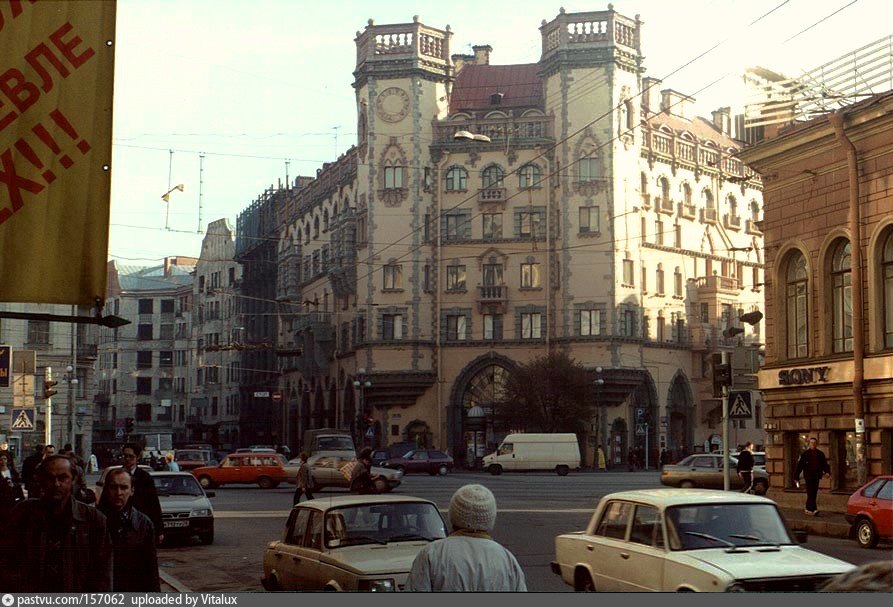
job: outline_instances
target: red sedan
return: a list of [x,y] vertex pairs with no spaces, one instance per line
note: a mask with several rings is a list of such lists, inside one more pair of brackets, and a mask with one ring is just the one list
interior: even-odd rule
[[890,540],[893,536],[893,475],[882,475],[875,478],[854,492],[850,497],[847,503],[845,518],[852,526],[852,532],[861,547],[868,548],[876,546],[880,538]]

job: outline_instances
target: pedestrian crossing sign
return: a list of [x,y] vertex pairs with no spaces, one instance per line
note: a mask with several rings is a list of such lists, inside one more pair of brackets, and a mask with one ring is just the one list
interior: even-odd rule
[[12,422],[10,427],[11,431],[27,432],[35,430],[35,408],[26,408],[24,409],[17,409],[13,411],[12,418]]
[[729,395],[729,419],[750,419],[753,417],[752,396],[750,391],[731,391]]

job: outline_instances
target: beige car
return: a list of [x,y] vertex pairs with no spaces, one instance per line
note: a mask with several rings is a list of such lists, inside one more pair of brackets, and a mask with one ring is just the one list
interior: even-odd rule
[[286,523],[282,539],[271,543],[265,548],[262,584],[266,590],[393,591],[403,590],[413,561],[420,550],[430,542],[446,537],[446,525],[434,502],[415,497],[386,495],[345,495],[306,501],[293,507]]
[[[338,487],[349,489],[350,485],[340,470],[345,464],[355,460],[355,456],[343,455],[319,454],[309,457],[307,464],[311,469],[312,485],[312,491],[319,491],[328,487]],[[370,471],[372,476],[382,480],[382,491],[389,492],[401,484],[403,471],[373,466]],[[298,459],[292,459],[285,467],[289,482],[295,483],[298,466]]]
[[[724,485],[723,466],[721,454],[711,454],[704,453],[690,455],[674,465],[664,465],[661,470],[661,484],[673,487],[694,488],[723,489]],[[755,467],[753,471],[753,492],[758,495],[765,495],[768,491],[770,486],[768,473],[763,469]],[[730,489],[740,491],[743,487],[743,482],[736,472],[737,459],[730,457]]]

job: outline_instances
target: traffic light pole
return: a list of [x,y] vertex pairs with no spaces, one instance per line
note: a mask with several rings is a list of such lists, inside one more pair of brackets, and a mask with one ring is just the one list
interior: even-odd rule
[[[52,444],[52,396],[51,394],[45,398],[46,411],[45,426],[45,435],[44,444],[48,445]],[[45,395],[50,393],[48,384],[52,381],[52,371],[51,367],[45,367]]]
[[[723,463],[723,485],[724,491],[730,491],[730,467],[729,444],[729,385],[723,385],[722,408],[722,441]],[[722,353],[724,364],[730,364],[728,352]]]

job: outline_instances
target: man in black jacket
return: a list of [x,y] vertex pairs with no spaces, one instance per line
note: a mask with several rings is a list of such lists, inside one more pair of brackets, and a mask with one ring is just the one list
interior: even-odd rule
[[122,446],[123,468],[130,472],[133,482],[133,491],[132,506],[149,518],[153,524],[156,535],[156,545],[160,545],[163,540],[163,526],[161,508],[154,483],[149,472],[137,466],[142,449],[139,445],[129,443]]
[[115,468],[107,474],[99,502],[98,509],[105,514],[113,546],[114,566],[113,592],[160,592],[160,588],[154,527],[149,518],[132,506],[133,487],[131,475],[124,468]]
[[817,440],[814,436],[808,440],[808,447],[801,455],[798,461],[795,473],[795,481],[799,488],[799,479],[802,473],[805,480],[807,496],[805,511],[808,515],[818,515],[817,498],[819,483],[821,479],[830,477],[830,467],[824,453],[817,448]]
[[753,442],[747,442],[737,456],[737,463],[736,470],[743,483],[742,493],[751,493],[753,486],[753,476],[754,458],[752,453],[753,447]]

